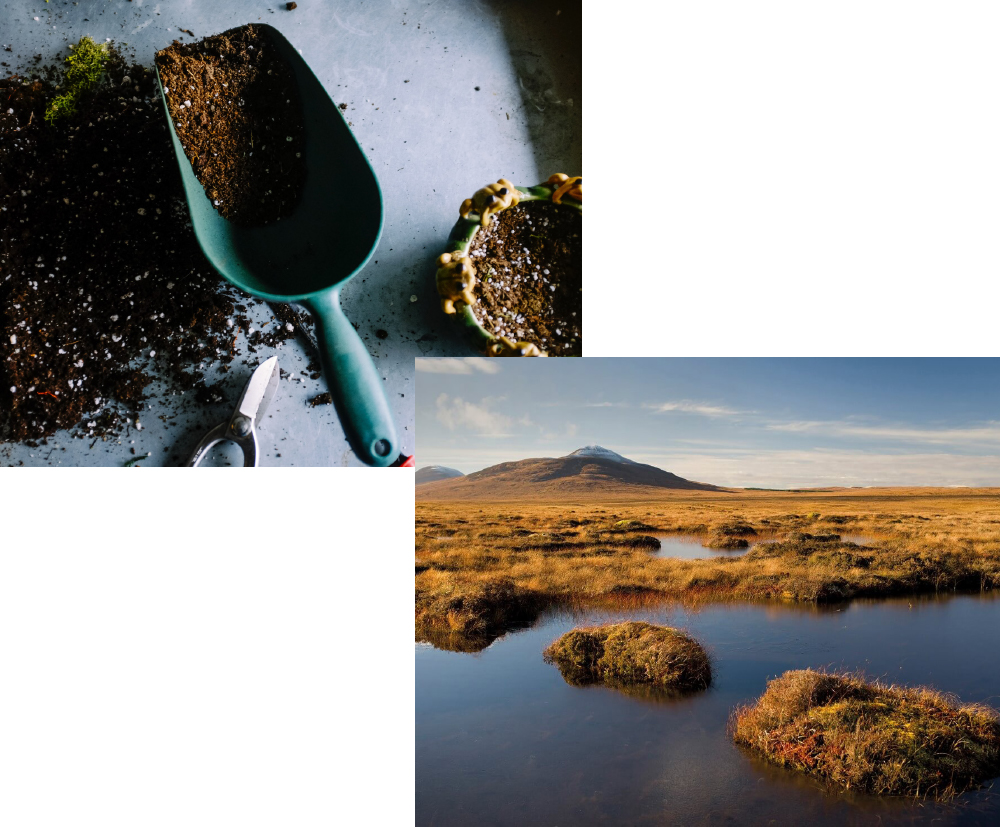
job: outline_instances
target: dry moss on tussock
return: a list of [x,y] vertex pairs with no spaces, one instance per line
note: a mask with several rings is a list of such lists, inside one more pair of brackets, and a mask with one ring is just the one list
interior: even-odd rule
[[795,670],[774,679],[755,704],[737,709],[731,722],[733,738],[775,763],[809,773],[841,788],[874,794],[921,796],[947,799],[998,774],[999,748],[999,718],[993,709],[978,705],[958,705],[940,693],[924,688],[901,688],[866,681],[855,675],[828,674],[811,670]]
[[614,522],[608,530],[613,533],[617,533],[637,531],[651,531],[656,530],[654,527],[641,521],[630,519],[625,519]]
[[637,684],[649,684],[664,689],[683,691],[695,691],[708,688],[712,678],[710,661],[707,654],[698,642],[678,630],[642,622],[627,622],[573,630],[563,635],[544,651],[546,661],[557,665],[567,683],[578,685],[600,682],[613,686]]
[[543,604],[538,595],[505,579],[480,582],[470,582],[457,578],[450,578],[433,592],[422,590],[419,580],[415,596],[415,623],[418,636],[428,639],[442,635],[465,635],[477,642],[485,641],[484,646],[516,623],[534,621]]
[[749,547],[749,541],[741,537],[714,533],[703,541],[704,547],[712,549],[725,550],[741,550]]

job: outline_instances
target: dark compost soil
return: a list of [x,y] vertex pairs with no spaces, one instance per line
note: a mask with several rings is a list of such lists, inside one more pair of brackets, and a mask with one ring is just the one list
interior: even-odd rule
[[479,323],[492,334],[518,341],[532,342],[551,356],[582,356],[581,313],[582,295],[581,214],[576,210],[544,202],[526,202],[499,213],[488,227],[478,231],[468,253],[476,266],[477,280],[474,290],[478,302],[471,308]]
[[[147,372],[155,362],[168,386],[180,390],[194,388],[196,398],[213,393],[205,384],[203,369],[214,363],[228,364],[236,355],[237,331],[250,329],[246,300],[222,282],[202,255],[192,231],[153,73],[114,54],[99,88],[80,103],[78,116],[50,126],[42,116],[60,78],[50,69],[46,79],[0,78],[0,265],[0,440],[36,440],[79,424],[77,436],[122,433],[129,415],[109,403],[115,400],[136,411],[152,378]],[[293,325],[281,323],[264,337],[256,333],[249,338],[251,347],[294,337]]]
[[299,199],[305,179],[303,115],[292,70],[279,54],[265,28],[249,24],[189,45],[178,43],[157,53],[156,62],[179,140],[207,196],[221,215],[240,226],[261,226],[289,217]]

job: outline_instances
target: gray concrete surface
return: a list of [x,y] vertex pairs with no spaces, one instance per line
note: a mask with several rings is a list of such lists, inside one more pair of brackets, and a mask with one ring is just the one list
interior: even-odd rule
[[[414,357],[472,355],[455,329],[440,312],[433,282],[434,264],[463,199],[485,184],[504,176],[520,184],[536,184],[555,172],[581,174],[581,100],[580,4],[563,0],[472,2],[465,0],[433,0],[429,2],[300,0],[297,10],[287,11],[284,4],[235,0],[50,0],[0,0],[1,42],[14,48],[4,56],[14,70],[29,68],[36,53],[46,64],[67,54],[69,45],[85,35],[127,44],[124,52],[150,66],[155,52],[189,29],[198,39],[245,23],[262,22],[278,28],[301,52],[336,102],[348,104],[345,114],[379,178],[385,202],[385,228],[373,262],[344,289],[341,302],[370,349],[385,385],[406,454],[415,452]],[[216,377],[231,393],[225,401],[202,409],[162,393],[152,399],[141,430],[131,432],[119,442],[80,441],[61,431],[42,448],[11,444],[0,445],[0,465],[120,465],[136,454],[151,454],[145,465],[167,465],[188,454],[206,429],[225,418],[254,366],[275,352],[261,347],[248,366],[241,357],[229,373]],[[326,389],[321,382],[283,381],[260,431],[262,465],[357,465],[331,406],[310,408],[305,401]],[[283,368],[296,376],[309,360],[302,343],[290,341],[277,351]],[[218,451],[215,464],[240,463],[238,452]],[[255,316],[261,323],[271,317],[263,304]],[[375,337],[377,328],[390,332],[386,340]]]

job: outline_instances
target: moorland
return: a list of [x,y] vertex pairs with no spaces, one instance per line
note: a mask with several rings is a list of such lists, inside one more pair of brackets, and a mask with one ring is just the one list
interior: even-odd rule
[[[927,593],[991,591],[999,587],[999,492],[997,488],[816,489],[793,491],[724,490],[710,491],[639,489],[628,494],[610,492],[553,499],[435,499],[434,491],[418,488],[415,519],[415,622],[417,638],[447,649],[478,651],[515,624],[529,622],[550,606],[638,606],[657,601],[783,601],[828,603],[856,598]],[[701,537],[708,547],[751,547],[742,554],[688,560],[656,556],[658,537],[675,534]],[[865,536],[865,543],[848,542],[843,535]]]

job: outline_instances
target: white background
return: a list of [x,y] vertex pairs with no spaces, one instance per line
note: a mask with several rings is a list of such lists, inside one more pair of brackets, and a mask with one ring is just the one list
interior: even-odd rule
[[586,355],[998,355],[996,323],[1001,217],[1001,54],[996,46],[1001,10],[996,2],[707,2],[587,4],[584,63],[584,144],[589,183],[589,225],[585,259]]
[[[166,470],[136,474],[114,469],[4,469],[0,476],[4,521],[0,552],[0,822],[6,825],[408,824],[413,821],[412,471],[367,469]],[[999,17],[995,3],[868,2],[586,3],[584,40],[589,223],[585,272],[589,355],[996,355],[999,203]]]

